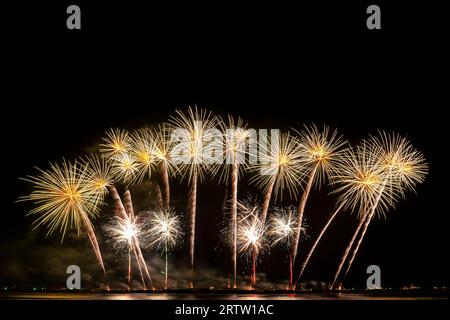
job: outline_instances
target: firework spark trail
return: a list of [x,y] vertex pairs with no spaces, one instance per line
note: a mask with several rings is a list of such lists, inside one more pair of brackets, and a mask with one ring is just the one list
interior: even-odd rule
[[160,186],[158,184],[155,186],[156,198],[156,203],[158,208],[164,208],[164,203]]
[[224,196],[222,204],[222,208],[224,212],[226,211],[228,199],[229,189],[228,191],[229,187],[227,182],[225,182],[225,186],[224,190],[225,188]]
[[131,194],[128,188],[124,193],[124,199],[123,204],[125,208],[126,212],[131,219],[134,219],[134,211],[132,203]]
[[167,164],[168,163],[162,162],[160,164],[161,177],[163,186],[164,194],[164,208],[169,209],[170,207],[170,189],[169,176]]
[[236,289],[237,285],[237,200],[238,178],[238,166],[237,162],[232,164],[231,175],[232,192],[231,211],[232,217],[233,235],[232,233],[233,241],[233,250],[232,254],[233,270],[233,288]]
[[296,281],[293,285],[292,289],[295,290],[297,285],[298,284],[305,269],[312,255],[321,239],[331,223],[337,214],[338,214],[345,204],[346,203],[341,203],[339,206],[333,213],[330,217],[325,225],[322,229],[318,236],[307,255],[300,268],[300,271]]
[[[133,242],[134,248],[137,254],[136,258],[142,266],[149,281],[152,288],[153,290],[153,284],[152,279],[148,270],[148,268],[142,253],[138,237],[135,235],[133,235]],[[125,209],[127,212],[130,219],[134,219],[134,213],[131,195],[128,189],[127,189],[124,194],[124,205]],[[144,285],[146,289],[145,281]]]
[[[136,258],[139,270],[143,283],[145,291],[147,288],[143,275],[142,269],[143,267],[145,272],[152,286],[152,280],[148,270],[147,265],[144,259],[140,248],[140,244],[138,239],[134,234],[133,236],[132,243],[130,244],[132,248]],[[131,195],[130,191],[127,189],[124,193],[124,197],[123,206],[130,220],[135,220],[134,212]]]
[[115,203],[116,209],[116,214],[123,219],[126,219],[128,216],[126,212],[126,210],[118,193],[117,190],[114,185],[111,185],[109,188],[109,192]]
[[362,226],[367,219],[367,216],[360,218],[360,220],[356,229],[341,259],[334,277],[332,283],[330,287],[331,291],[333,289],[339,275],[344,264],[358,234]]
[[143,266],[145,273],[147,277],[150,282],[152,289],[154,289],[153,284],[153,282],[149,272],[148,269],[147,265],[143,257],[142,250],[141,252],[140,244],[137,238],[135,236],[134,238],[134,245],[135,249],[137,252],[137,257],[140,261],[140,262]]
[[165,123],[159,125],[154,129],[149,131],[150,135],[150,139],[152,144],[152,149],[153,155],[158,166],[159,171],[161,178],[162,188],[164,192],[164,208],[169,209],[170,207],[170,183],[169,178],[170,174],[176,174],[176,169],[172,163],[171,154],[174,146],[170,136],[171,132],[171,126]]
[[374,215],[375,211],[374,208],[368,216],[364,224],[363,231],[362,229],[361,234],[356,246],[349,261],[348,265],[343,277],[343,279],[344,281],[349,271],[355,257],[361,244],[368,227]]
[[[125,206],[122,201],[115,187],[112,184],[109,188],[111,196],[115,202],[116,209],[115,211],[118,218],[121,219],[123,224],[127,221],[135,221],[136,219],[133,208],[130,191],[128,190],[125,191],[124,196]],[[151,277],[141,251],[139,241],[135,235],[131,235],[129,246],[135,255],[139,270],[142,276],[142,267],[143,267],[150,283],[153,288],[153,285]],[[147,282],[143,281],[144,288],[146,288],[146,283]]]
[[271,181],[264,196],[262,208],[261,213],[261,220],[263,224],[265,224],[267,217],[269,207],[272,195],[276,180],[275,176]]
[[251,290],[256,284],[256,268],[257,252],[254,250],[253,249],[252,256],[252,268],[251,285]]
[[130,291],[131,289],[131,249],[129,246],[128,251],[128,287]]
[[[130,245],[130,247],[133,251],[138,267],[139,272],[144,290],[147,290],[147,286],[145,281],[142,269],[141,261],[139,255],[139,254],[136,249],[136,244],[135,246],[134,241],[132,241]],[[130,265],[129,268],[131,268]]]
[[193,282],[194,276],[194,268],[195,234],[196,212],[197,190],[197,176],[196,174],[192,176],[191,184],[189,194],[189,203],[188,207],[190,222],[190,231],[189,246],[190,258],[191,276],[191,280],[190,285],[192,289],[194,284]]
[[[294,244],[292,247],[291,258],[292,256],[292,263],[294,266],[298,252],[298,248],[299,244],[301,227],[302,227],[303,215],[306,204],[307,199],[309,195],[314,179],[318,166],[319,165],[316,165],[313,170],[312,170],[304,191],[301,197],[298,208],[297,212],[298,212],[297,218],[298,218],[297,224],[298,226],[295,237]],[[289,285],[291,288],[292,284],[292,279]]]
[[93,248],[95,254],[98,262],[106,278],[106,276],[107,276],[102,257],[101,253],[95,233],[91,223],[87,217],[88,216],[84,217],[85,220],[85,224],[86,232]]

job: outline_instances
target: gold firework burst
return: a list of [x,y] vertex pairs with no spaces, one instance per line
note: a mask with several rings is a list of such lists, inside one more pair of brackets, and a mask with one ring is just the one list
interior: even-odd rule
[[282,191],[287,189],[291,197],[294,198],[298,195],[299,187],[304,177],[304,166],[300,143],[298,139],[288,133],[282,133],[280,137],[276,138],[272,137],[270,147],[264,144],[260,145],[259,159],[258,164],[252,166],[250,170],[255,173],[250,182],[255,184],[266,192],[273,188],[275,195],[275,199],[278,195],[282,196]]
[[155,151],[152,132],[148,128],[138,130],[134,131],[131,136],[131,140],[130,155],[134,161],[134,165],[135,171],[133,175],[134,182],[141,183],[145,177],[151,178],[152,173],[155,169],[156,163]]
[[344,208],[357,212],[360,217],[364,217],[367,212],[377,202],[377,198],[380,196],[377,207],[377,212],[383,214],[390,207],[394,207],[397,199],[398,193],[396,185],[388,185],[392,192],[388,193],[384,192],[387,185],[387,171],[380,165],[378,156],[373,152],[373,148],[364,140],[361,144],[354,149],[348,149],[344,154],[340,163],[339,170],[335,172],[332,178],[337,187],[332,193],[339,194],[338,203],[344,203]]
[[106,137],[102,139],[104,143],[100,144],[100,151],[104,157],[114,157],[129,152],[130,147],[131,143],[130,137],[127,131],[118,129],[112,129],[106,133]]
[[[386,178],[389,179],[388,186],[396,186],[395,191],[399,191],[402,197],[405,198],[405,191],[407,190],[415,192],[416,185],[423,182],[428,172],[428,167],[425,159],[422,153],[412,146],[409,140],[395,133],[387,133],[381,130],[377,136],[372,136],[368,139],[368,143],[371,147],[372,151],[378,159],[382,168],[387,172]],[[389,193],[393,191],[388,188]]]
[[181,178],[191,180],[194,175],[198,176],[201,181],[204,177],[206,172],[210,172],[216,160],[215,150],[221,145],[216,142],[217,137],[221,138],[221,134],[216,127],[218,123],[217,117],[212,115],[211,112],[204,109],[193,108],[189,107],[188,111],[184,114],[181,110],[176,110],[176,116],[172,116],[170,120],[171,140],[173,144],[173,148],[170,153],[170,157],[174,163],[178,168],[177,172],[181,175]]
[[81,159],[87,171],[87,178],[86,182],[88,187],[92,188],[93,192],[96,196],[99,203],[103,202],[105,197],[108,192],[108,188],[113,185],[113,175],[112,168],[109,161],[105,158],[101,158],[95,154],[91,154]]
[[34,223],[38,226],[45,225],[48,229],[47,236],[58,230],[62,235],[63,240],[67,229],[74,227],[79,235],[84,225],[91,224],[89,219],[98,215],[100,202],[94,186],[90,182],[90,175],[87,167],[82,165],[76,161],[72,163],[63,159],[61,165],[56,163],[50,165],[49,170],[42,170],[38,168],[40,174],[36,176],[30,176],[22,179],[29,182],[33,185],[33,190],[30,195],[22,197],[18,201],[32,201],[36,206],[29,214],[38,216]]
[[342,140],[342,136],[338,134],[337,129],[331,132],[328,126],[324,125],[322,131],[314,124],[309,126],[305,126],[303,131],[299,132],[300,148],[302,155],[302,163],[305,167],[304,169],[308,174],[316,167],[314,179],[319,186],[324,183],[325,179],[331,175],[339,166],[339,162],[347,142]]

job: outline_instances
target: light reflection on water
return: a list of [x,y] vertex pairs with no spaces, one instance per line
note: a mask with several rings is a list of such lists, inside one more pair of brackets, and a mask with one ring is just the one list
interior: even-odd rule
[[291,294],[281,293],[277,294],[271,293],[248,293],[236,294],[230,293],[226,294],[216,293],[28,293],[18,294],[14,293],[6,296],[0,296],[2,298],[21,300],[418,300],[445,299],[442,297],[430,295],[390,294],[376,294],[378,295],[368,294],[341,293],[339,294],[317,293],[303,293]]

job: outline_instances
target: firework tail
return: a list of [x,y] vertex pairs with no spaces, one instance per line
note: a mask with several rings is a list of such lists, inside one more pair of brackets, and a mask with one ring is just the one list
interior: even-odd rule
[[163,203],[163,199],[160,186],[157,183],[155,187],[156,195],[156,199],[157,207],[159,208],[163,208],[164,204]]
[[131,289],[131,249],[129,246],[128,251],[128,287],[130,291]]
[[[149,272],[140,247],[139,241],[136,236],[133,236],[133,242],[136,249],[137,255],[137,259],[139,260],[143,267],[146,275],[153,289],[153,287],[152,279]],[[132,201],[131,194],[128,189],[127,189],[124,194],[124,206],[126,211],[131,218],[135,217],[134,216],[133,204]]]
[[[359,242],[360,245],[362,238],[367,228],[379,202],[383,193],[387,180],[385,180],[373,205],[371,208],[369,213],[365,214],[358,225],[357,229],[354,234],[342,258],[334,277],[331,287],[332,290],[342,269],[344,263],[352,247],[361,228],[364,223],[364,228],[363,233]],[[354,255],[356,255],[359,245],[355,250]],[[348,268],[350,268],[350,264]]]
[[331,285],[330,289],[333,289],[339,275],[344,264],[358,234],[363,224],[367,217],[367,215],[364,215],[364,217],[360,219],[359,223],[347,247],[341,259]]
[[261,212],[261,219],[262,225],[265,225],[266,220],[271,197],[276,180],[276,177],[274,176],[269,186],[268,187],[264,197],[263,204]]
[[140,260],[142,265],[143,265],[144,270],[152,288],[153,290],[153,282],[147,267],[147,265],[143,257],[142,250],[141,252],[140,246],[138,241],[135,236],[133,239],[135,243],[135,245],[139,260]]
[[253,250],[252,255],[252,269],[251,284],[252,289],[256,284],[256,266],[257,254],[256,250]]
[[85,220],[85,225],[87,234],[93,248],[95,255],[100,266],[106,278],[106,272],[103,261],[98,242],[96,237],[91,223],[86,221]]
[[291,255],[289,255],[289,287],[287,288],[291,288],[293,284],[293,256]]
[[372,210],[372,211],[367,218],[364,224],[363,229],[361,233],[360,237],[354,250],[350,259],[346,270],[344,274],[343,280],[345,279],[350,269],[356,255],[362,242],[369,225],[373,217],[375,210]]
[[307,255],[300,268],[300,271],[296,281],[293,285],[293,290],[295,290],[298,283],[312,255],[321,239],[331,223],[335,217],[340,211],[344,205],[344,201],[334,212],[328,220],[324,227],[322,229],[313,245]]
[[134,239],[137,244],[136,243],[136,248],[138,255],[139,259],[140,259],[147,277],[149,279],[151,287],[154,289],[152,279],[148,270],[147,265],[144,259],[140,248],[138,243],[137,239]]
[[170,205],[170,190],[169,177],[167,164],[163,161],[160,165],[161,177],[163,186],[164,194],[164,208],[169,209]]
[[132,203],[131,194],[129,190],[127,189],[124,193],[124,197],[123,204],[126,212],[131,219],[134,219],[134,211]]
[[[116,188],[113,186],[109,188],[112,197],[115,202],[117,210],[116,211],[119,216],[124,219],[128,218],[127,210],[126,210],[118,193]],[[132,244],[134,253],[138,262],[139,269],[141,269],[140,264],[143,264],[147,277],[152,285],[152,280],[147,268],[146,264],[144,259],[137,239],[133,236],[133,242]],[[132,211],[131,193],[127,201],[127,207],[131,206],[131,213]],[[145,286],[145,280],[144,282],[144,288]],[[125,191],[125,196],[127,193]]]
[[225,192],[223,201],[222,206],[223,211],[225,211],[227,206],[228,196],[229,192],[228,187],[228,181],[226,181],[225,184]]
[[383,192],[386,185],[386,181],[384,182],[374,206],[372,207],[371,211],[366,220],[362,230],[361,235],[353,252],[348,264],[346,271],[345,271],[343,279],[345,279],[349,271],[357,253],[362,242],[369,225],[372,220],[373,216],[374,216],[377,205],[381,198]]
[[86,229],[86,232],[93,248],[95,255],[100,266],[104,274],[107,283],[107,287],[109,291],[109,286],[107,278],[107,276],[102,257],[101,253],[95,233],[92,224],[89,219],[86,213],[82,209],[82,213],[84,225]]
[[[110,186],[109,191],[115,203],[116,210],[116,214],[120,216],[123,219],[127,219],[128,215],[126,210],[118,193],[116,188],[114,186]],[[132,249],[133,247],[133,252],[135,256],[141,276],[141,277],[144,287],[146,287],[144,279],[142,273],[141,265],[140,264],[136,249],[133,243],[131,245]],[[129,250],[129,270],[128,274],[129,280],[129,284],[131,281],[131,253]],[[131,248],[128,249],[131,250]]]
[[[308,182],[306,185],[305,189],[301,197],[298,208],[298,216],[297,229],[295,238],[294,243],[292,247],[292,263],[294,266],[298,252],[299,241],[300,239],[303,216],[303,215],[307,200],[312,186],[317,169],[318,164],[317,166],[316,164],[310,174]],[[290,285],[292,286],[292,282]]]
[[165,286],[165,290],[167,290],[168,274],[168,251],[167,242],[166,240],[165,247]]
[[235,160],[232,165],[231,172],[232,197],[231,202],[232,225],[233,249],[232,255],[233,269],[233,288],[235,289],[237,286],[237,278],[236,280],[237,274],[237,199],[238,177],[238,165]]
[[116,212],[122,219],[126,219],[127,218],[127,214],[116,188],[114,186],[110,186],[109,189],[109,191],[115,203],[116,207]]
[[193,289],[194,273],[194,264],[195,234],[196,212],[197,188],[197,172],[193,172],[189,194],[189,203],[188,203],[190,223],[190,235],[189,246],[190,260],[191,274],[190,285]]
[[142,270],[141,264],[136,248],[136,247],[133,242],[131,245],[133,249],[133,251],[136,261],[137,262],[139,271],[141,278],[142,283],[145,290],[147,290],[146,284],[145,281]]

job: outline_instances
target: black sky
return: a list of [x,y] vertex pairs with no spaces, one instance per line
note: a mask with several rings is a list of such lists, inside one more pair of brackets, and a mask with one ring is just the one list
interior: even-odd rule
[[[409,17],[430,12],[416,8],[386,6],[383,12],[383,30],[372,33],[364,29],[364,6],[307,5],[295,10],[286,6],[259,5],[249,8],[228,5],[217,8],[194,5],[188,13],[185,7],[143,8],[121,5],[94,5],[81,2],[84,29],[78,33],[65,31],[65,16],[59,13],[64,4],[37,6],[11,10],[17,18],[9,25],[12,32],[6,34],[2,98],[2,135],[3,201],[0,263],[4,267],[21,260],[14,268],[34,270],[32,283],[44,283],[52,277],[35,250],[58,245],[58,239],[43,240],[31,230],[31,219],[24,216],[28,207],[13,201],[28,191],[27,185],[17,179],[33,172],[33,165],[45,168],[48,162],[78,156],[100,139],[104,131],[112,127],[132,129],[166,120],[177,109],[196,104],[217,113],[241,115],[254,128],[300,128],[303,123],[324,123],[339,129],[350,142],[354,143],[379,129],[392,130],[408,136],[429,162],[430,172],[426,182],[390,213],[387,221],[378,221],[372,224],[347,283],[356,286],[365,286],[365,268],[371,264],[381,265],[385,286],[401,286],[413,283],[421,286],[448,285],[446,184],[448,177],[446,169],[447,122],[442,110],[449,103],[444,94],[448,87],[444,47],[435,18],[419,25],[412,23]],[[220,251],[214,250],[219,240],[214,230],[222,214],[213,208],[223,197],[222,190],[213,182],[207,182],[199,189],[199,262],[211,269],[221,269]],[[343,214],[328,235],[305,276],[309,279],[329,281],[355,224],[354,216]],[[306,212],[313,238],[334,204],[326,189],[312,194]],[[264,260],[262,271],[276,280],[287,276],[282,256],[275,252]],[[23,280],[15,278],[15,273],[5,267],[0,275],[0,285]],[[184,184],[174,188],[181,204]],[[35,13],[48,8],[44,19],[36,18]],[[244,186],[244,191],[255,191]]]

